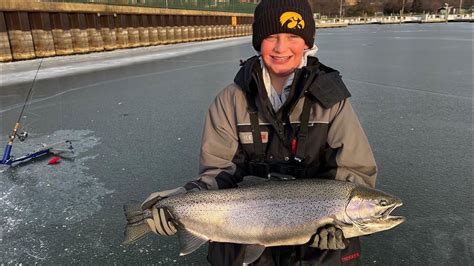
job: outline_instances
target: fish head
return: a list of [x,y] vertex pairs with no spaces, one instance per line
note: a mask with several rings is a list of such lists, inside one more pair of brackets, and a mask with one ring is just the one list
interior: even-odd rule
[[390,216],[391,212],[396,208],[403,205],[402,201],[398,198],[382,191],[363,186],[357,186],[352,190],[350,198],[345,210],[347,216],[350,223],[353,224],[351,236],[366,235],[390,229],[404,222],[406,217],[398,216]]

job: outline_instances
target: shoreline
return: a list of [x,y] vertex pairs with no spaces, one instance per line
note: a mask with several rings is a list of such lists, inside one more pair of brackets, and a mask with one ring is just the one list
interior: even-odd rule
[[374,25],[395,24],[414,24],[437,23],[459,23],[461,22],[470,23],[474,22],[472,14],[458,14],[448,15],[448,18],[444,15],[428,14],[424,14],[422,15],[392,16],[384,16],[362,17],[332,18],[320,19],[316,19],[317,28],[330,28],[345,27],[355,25],[369,25],[376,24]]

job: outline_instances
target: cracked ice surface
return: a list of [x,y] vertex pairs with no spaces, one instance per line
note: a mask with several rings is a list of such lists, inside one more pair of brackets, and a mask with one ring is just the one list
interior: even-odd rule
[[28,258],[37,262],[47,259],[51,246],[59,244],[44,237],[44,233],[38,232],[55,232],[67,233],[71,227],[97,213],[101,208],[101,198],[114,192],[107,189],[104,184],[88,173],[87,162],[97,156],[89,151],[101,141],[88,130],[59,130],[48,136],[30,137],[26,142],[17,144],[14,148],[13,154],[21,155],[27,152],[31,152],[39,147],[38,143],[50,143],[54,140],[68,139],[72,141],[76,156],[74,160],[63,159],[58,165],[46,165],[49,158],[39,159],[11,168],[4,168],[0,173],[0,248],[1,251],[0,262],[15,263],[17,259],[24,260]]

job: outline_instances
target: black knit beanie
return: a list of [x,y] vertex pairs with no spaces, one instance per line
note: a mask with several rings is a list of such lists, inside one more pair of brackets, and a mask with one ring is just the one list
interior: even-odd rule
[[303,38],[310,49],[314,45],[315,25],[311,8],[307,0],[261,0],[254,11],[253,34],[252,42],[254,48],[258,51],[260,51],[260,47],[263,40],[270,35],[280,33],[289,33],[297,35]]

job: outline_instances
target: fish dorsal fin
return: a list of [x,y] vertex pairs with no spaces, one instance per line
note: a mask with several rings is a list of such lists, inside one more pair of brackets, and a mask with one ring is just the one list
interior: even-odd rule
[[181,256],[189,254],[193,252],[208,241],[209,240],[195,235],[184,228],[179,228],[178,231],[178,237],[180,248],[180,254]]
[[262,254],[265,248],[265,246],[256,244],[252,245],[247,245],[245,251],[244,264],[249,264],[255,262]]

